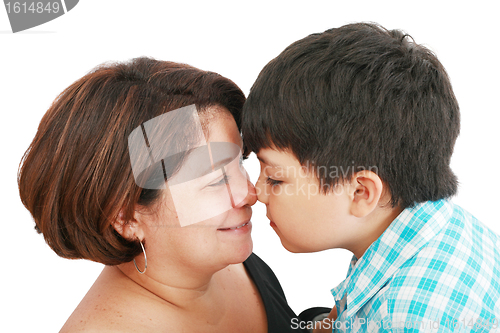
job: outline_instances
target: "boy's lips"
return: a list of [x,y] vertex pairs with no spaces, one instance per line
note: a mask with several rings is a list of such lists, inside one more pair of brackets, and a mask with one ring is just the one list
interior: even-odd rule
[[277,226],[269,216],[270,215],[266,215],[266,216],[269,220],[270,221],[270,225],[273,229],[277,228]]

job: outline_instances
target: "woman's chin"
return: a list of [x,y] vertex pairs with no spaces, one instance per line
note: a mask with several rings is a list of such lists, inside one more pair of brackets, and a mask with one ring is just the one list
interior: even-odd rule
[[248,259],[248,257],[252,254],[253,248],[253,243],[251,239],[250,240],[234,249],[231,253],[227,253],[227,258],[229,262],[229,264],[238,264],[243,262]]

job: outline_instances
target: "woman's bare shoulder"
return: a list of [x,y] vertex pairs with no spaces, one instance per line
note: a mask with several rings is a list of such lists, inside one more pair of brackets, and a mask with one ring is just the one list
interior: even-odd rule
[[84,332],[88,333],[97,332],[154,332],[160,330],[163,332],[170,326],[169,321],[175,317],[168,311],[161,307],[150,298],[145,296],[135,289],[133,284],[127,285],[127,282],[113,275],[117,273],[109,269],[105,268],[97,280],[66,322],[59,333],[67,333]]

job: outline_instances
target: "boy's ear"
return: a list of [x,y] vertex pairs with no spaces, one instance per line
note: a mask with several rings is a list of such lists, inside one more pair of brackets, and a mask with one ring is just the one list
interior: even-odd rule
[[351,182],[352,188],[352,193],[350,193],[352,198],[351,213],[355,216],[361,218],[366,216],[372,212],[377,206],[382,195],[384,187],[383,188],[383,183],[378,175],[372,171],[364,170],[356,173],[353,177]]
[[114,229],[124,238],[130,240],[138,239],[142,241],[144,237],[144,233],[142,229],[141,225],[135,215],[132,220],[127,220],[124,218],[124,214],[123,210],[122,210],[113,224]]

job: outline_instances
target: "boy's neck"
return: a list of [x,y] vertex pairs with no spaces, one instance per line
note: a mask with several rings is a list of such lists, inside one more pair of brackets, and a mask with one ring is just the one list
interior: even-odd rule
[[360,232],[360,238],[348,249],[359,259],[363,256],[366,251],[371,245],[374,242],[380,237],[391,224],[400,214],[404,210],[398,206],[396,207],[378,207],[373,213],[368,216],[361,222],[363,231]]

